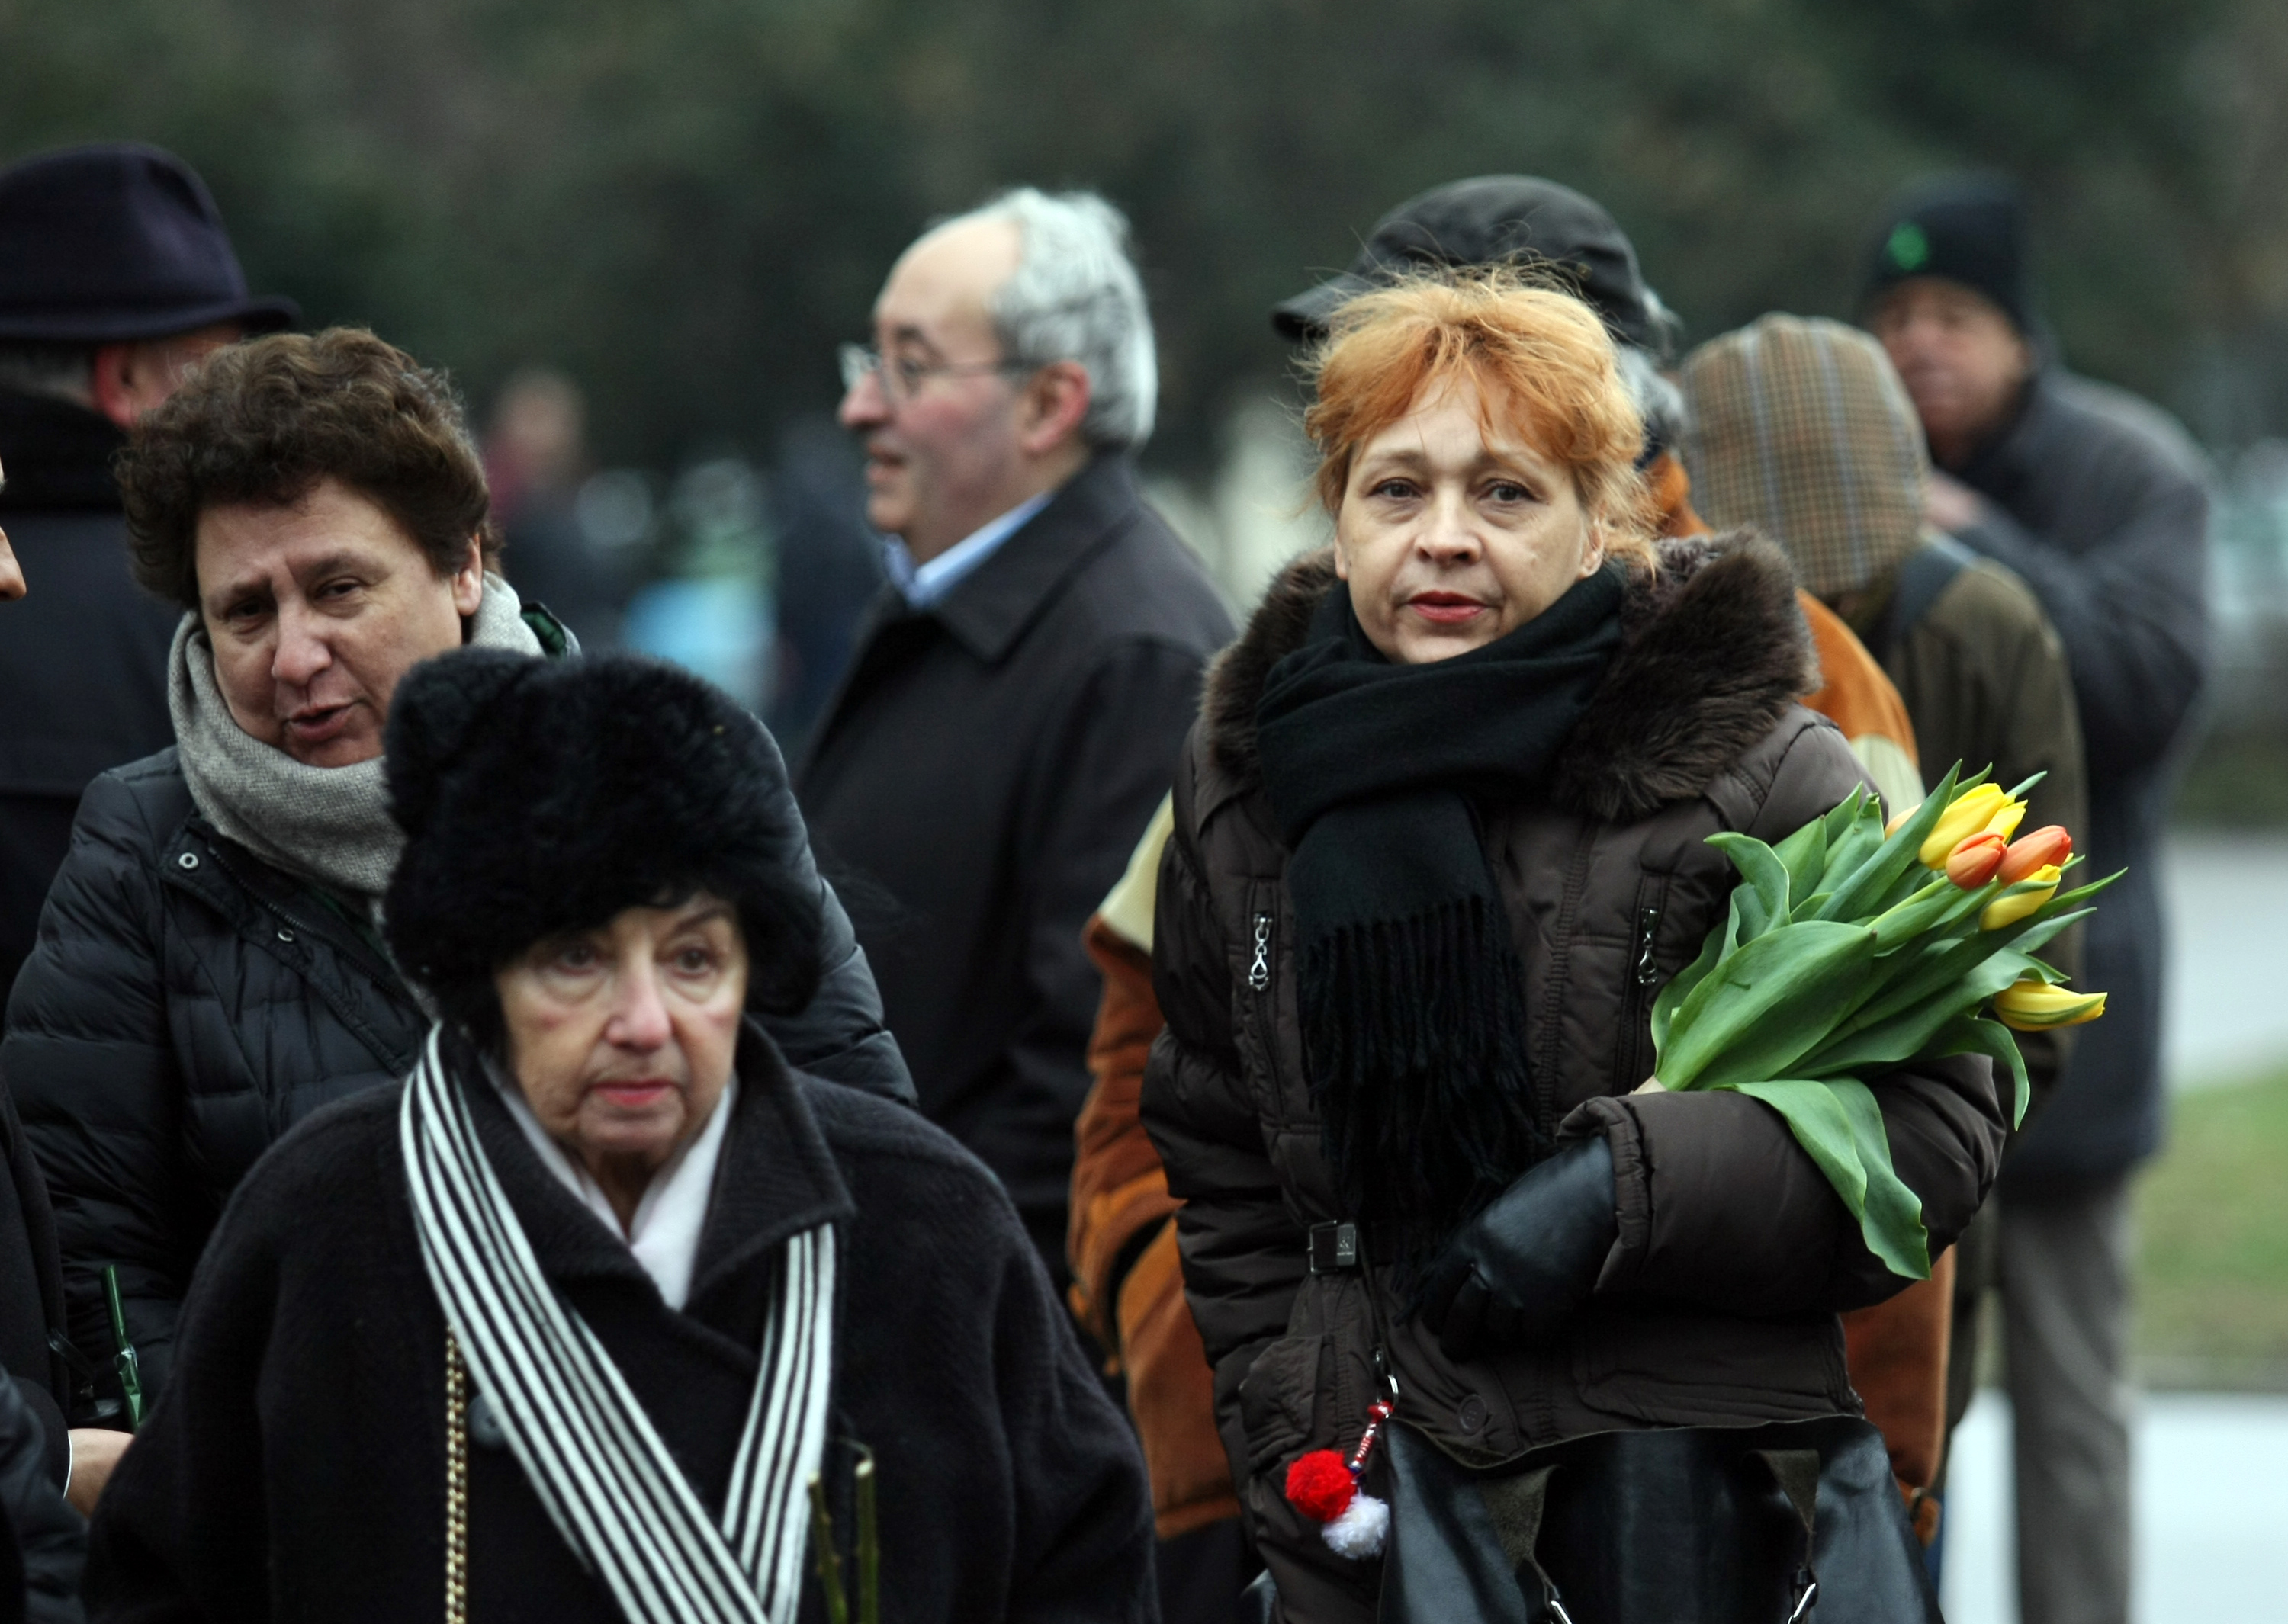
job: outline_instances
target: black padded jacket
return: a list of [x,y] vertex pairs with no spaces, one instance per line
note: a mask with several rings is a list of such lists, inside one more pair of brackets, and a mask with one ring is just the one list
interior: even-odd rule
[[[42,912],[36,944],[12,991],[0,1058],[53,1200],[71,1340],[107,1372],[115,1351],[100,1274],[114,1264],[147,1398],[164,1389],[179,1303],[226,1200],[260,1154],[291,1126],[323,1105],[402,1078],[430,1022],[358,912],[220,836],[196,811],[172,748],[97,778],[83,796],[68,854]],[[810,1007],[768,1026],[790,1062],[816,1075],[910,1103],[914,1093],[900,1050],[885,1027],[870,969],[830,888],[822,879],[829,973]],[[800,822],[790,804],[793,864],[816,878]]]

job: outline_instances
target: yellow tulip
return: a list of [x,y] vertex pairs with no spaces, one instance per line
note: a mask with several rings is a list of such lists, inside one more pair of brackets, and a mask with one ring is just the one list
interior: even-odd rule
[[1962,792],[1944,811],[1918,851],[1918,859],[1927,868],[1942,869],[1952,852],[1967,836],[1987,831],[2010,804],[2001,789],[1989,782]]
[[2021,883],[2038,885],[2038,890],[2009,891],[1988,905],[1981,913],[1979,923],[1982,931],[1997,931],[2021,921],[2039,908],[2054,896],[2062,880],[2062,868],[2055,865],[2044,865],[2025,876]]
[[2027,808],[2024,801],[2006,801],[1986,825],[1984,832],[1999,835],[2006,841],[2013,836],[2025,816]]
[[2081,1024],[2098,1018],[2103,1012],[2107,995],[2103,993],[2077,993],[2030,977],[2022,978],[1994,999],[1995,1013],[2006,1026],[2021,1031],[2038,1031]]

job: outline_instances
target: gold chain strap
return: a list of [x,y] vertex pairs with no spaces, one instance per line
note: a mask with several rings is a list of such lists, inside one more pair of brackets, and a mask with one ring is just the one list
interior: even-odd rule
[[456,1338],[449,1329],[446,1338],[446,1504],[445,1614],[448,1624],[465,1624],[467,1607],[467,1374]]

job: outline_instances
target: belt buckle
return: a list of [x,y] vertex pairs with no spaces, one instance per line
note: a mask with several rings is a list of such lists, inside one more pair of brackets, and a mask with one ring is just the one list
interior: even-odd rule
[[1310,1273],[1318,1274],[1338,1272],[1357,1268],[1359,1262],[1358,1225],[1350,1222],[1314,1224],[1308,1231],[1308,1258]]

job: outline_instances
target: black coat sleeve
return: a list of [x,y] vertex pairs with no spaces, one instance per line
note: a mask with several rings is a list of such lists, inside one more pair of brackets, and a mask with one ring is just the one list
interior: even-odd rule
[[205,1224],[190,1221],[193,1199],[179,1124],[184,1089],[172,1042],[162,970],[165,915],[153,854],[163,846],[125,783],[108,774],[93,781],[83,797],[71,850],[47,898],[37,945],[13,987],[1,1060],[52,1205],[69,1336],[90,1363],[107,1372],[115,1349],[99,1279],[102,1266],[116,1264],[129,1327],[153,1390],[164,1380],[179,1303],[197,1253],[183,1238],[204,1235]]
[[115,1470],[91,1523],[85,1599],[91,1618],[144,1624],[198,1624],[269,1616],[270,1517],[266,1510],[266,1450],[259,1393],[274,1339],[282,1258],[286,1244],[278,1215],[315,1197],[307,1187],[256,1200],[243,1184],[218,1224],[181,1313],[182,1359],[165,1400],[153,1412]]
[[25,1587],[22,1615],[29,1624],[75,1624],[84,1616],[78,1598],[87,1538],[86,1525],[64,1499],[61,1485],[51,1474],[45,1427],[12,1382],[0,1382],[0,1504],[20,1564]]
[[1027,786],[1023,821],[1012,836],[1022,858],[1025,963],[1037,1012],[1015,1035],[1008,1058],[1013,1098],[1029,1102],[1040,1144],[1052,1151],[1036,1183],[1016,1174],[1012,1192],[1029,1222],[1063,1209],[1069,1200],[1072,1130],[1092,1083],[1084,1062],[1101,993],[1101,979],[1084,948],[1084,929],[1121,874],[1169,785],[1183,736],[1196,709],[1203,662],[1197,652],[1151,640],[1116,646],[1072,685],[1035,756],[1034,779]]
[[998,1314],[996,1382],[1014,1495],[1014,1541],[1005,1617],[1012,1624],[1040,1624],[1086,1618],[1142,1624],[1159,1616],[1154,1599],[1150,1499],[1140,1457],[1124,1418],[1111,1406],[1032,1247],[1013,1232],[1007,1245]]
[[823,978],[808,1006],[790,1017],[763,1016],[763,1022],[791,1066],[820,1077],[912,1105],[918,1098],[903,1055],[885,1024],[882,1002],[869,963],[838,896],[817,869],[804,822],[782,760],[778,764],[780,812],[789,833],[780,857],[802,883],[815,887],[821,906]]
[[2206,632],[2207,491],[2197,479],[2153,452],[2126,446],[2092,474],[2108,482],[2104,509],[2115,516],[2101,535],[2077,550],[2037,535],[1990,502],[1979,522],[1960,533],[1962,542],[2014,570],[2032,587],[2064,645],[2070,661],[2091,780],[2101,784],[2131,775],[2160,759],[2178,736],[2204,685]]

